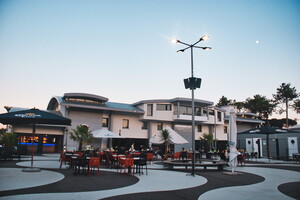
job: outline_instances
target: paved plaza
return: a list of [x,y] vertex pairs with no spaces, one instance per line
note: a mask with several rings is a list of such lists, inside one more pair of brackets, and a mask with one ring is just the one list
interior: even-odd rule
[[23,157],[21,161],[14,160],[10,161],[0,161],[0,200],[30,200],[49,200],[63,199],[68,200],[87,199],[91,200],[104,199],[119,200],[124,199],[147,199],[151,200],[164,199],[170,199],[174,200],[185,199],[203,200],[222,199],[229,199],[233,200],[238,199],[270,199],[274,200],[278,199],[300,199],[300,163],[261,159],[255,160],[243,167],[237,167],[235,176],[231,174],[231,169],[227,166],[224,171],[217,171],[216,168],[209,168],[205,171],[201,168],[197,168],[195,177],[190,176],[190,171],[186,171],[185,168],[176,167],[172,170],[165,169],[159,160],[148,165],[148,175],[144,174],[125,175],[117,173],[117,169],[108,169],[103,165],[101,168],[100,176],[94,175],[73,175],[73,169],[66,169],[66,166],[59,170],[59,154],[46,154],[41,156],[35,156],[34,166],[43,169],[39,172],[23,172],[22,169],[30,166],[30,157]]

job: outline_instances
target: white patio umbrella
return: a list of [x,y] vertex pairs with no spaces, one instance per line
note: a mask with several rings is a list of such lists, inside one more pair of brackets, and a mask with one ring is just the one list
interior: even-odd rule
[[97,129],[99,130],[95,130],[91,132],[93,134],[94,138],[123,138],[123,137],[118,135],[118,134],[112,132],[106,129]]
[[120,136],[117,134],[110,131],[106,129],[97,129],[99,130],[95,130],[91,132],[93,134],[94,138],[96,138],[101,139],[100,146],[101,149],[106,142],[106,145],[112,146],[112,138],[125,138],[121,136]]
[[230,113],[229,124],[229,145],[230,149],[229,158],[229,164],[232,170],[232,172],[233,174],[236,167],[238,164],[237,158],[238,154],[236,147],[237,139],[237,133],[236,118],[234,109],[231,109]]
[[[186,140],[171,128],[167,126],[167,127],[163,128],[169,131],[170,139],[170,143],[175,144],[184,144],[189,142]],[[157,134],[155,135],[150,138],[150,142],[154,144],[160,144],[164,143],[163,139],[161,138],[160,134]]]

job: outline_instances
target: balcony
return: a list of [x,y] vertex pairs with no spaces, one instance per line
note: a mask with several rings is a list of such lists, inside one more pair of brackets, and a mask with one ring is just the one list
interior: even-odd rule
[[[173,120],[176,121],[192,121],[192,115],[187,115],[181,114],[179,115],[173,115]],[[195,121],[198,122],[206,122],[208,121],[208,117],[205,115],[201,116],[195,116]]]

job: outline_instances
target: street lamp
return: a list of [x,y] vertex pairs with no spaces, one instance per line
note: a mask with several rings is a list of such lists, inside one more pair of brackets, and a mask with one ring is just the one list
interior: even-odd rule
[[191,77],[186,79],[184,79],[185,88],[188,89],[190,89],[192,92],[192,171],[191,175],[194,176],[195,166],[195,114],[194,95],[194,91],[196,88],[200,88],[201,84],[201,78],[198,78],[194,77],[193,62],[193,48],[199,48],[204,50],[208,50],[212,48],[210,47],[204,47],[196,46],[199,42],[207,40],[209,37],[208,35],[204,35],[196,42],[192,44],[188,44],[181,41],[177,39],[173,38],[171,40],[172,43],[179,43],[184,45],[188,47],[179,50],[176,52],[183,52],[188,49],[191,49]]

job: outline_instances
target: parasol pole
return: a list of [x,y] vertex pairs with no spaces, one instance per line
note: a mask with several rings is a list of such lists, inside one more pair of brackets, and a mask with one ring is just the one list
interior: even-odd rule
[[34,123],[33,125],[33,129],[32,142],[32,147],[31,152],[32,150],[31,155],[31,168],[33,168],[33,164],[34,150],[34,136],[36,131],[36,127]]

